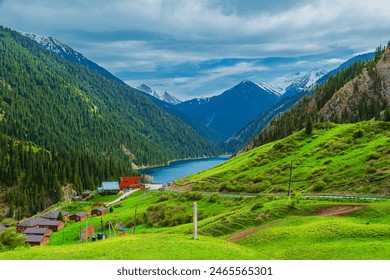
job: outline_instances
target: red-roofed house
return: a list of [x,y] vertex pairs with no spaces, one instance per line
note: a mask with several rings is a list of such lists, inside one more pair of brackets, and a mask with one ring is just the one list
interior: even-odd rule
[[142,188],[142,177],[140,176],[136,176],[132,177],[120,177],[121,181],[119,185],[120,186],[120,190],[129,189]]

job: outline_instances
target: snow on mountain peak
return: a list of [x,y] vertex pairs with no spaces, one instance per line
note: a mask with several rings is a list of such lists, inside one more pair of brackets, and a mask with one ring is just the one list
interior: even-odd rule
[[158,99],[174,105],[176,105],[182,102],[182,101],[173,96],[167,92],[165,91],[152,88],[150,86],[143,84],[139,86],[138,85],[137,89],[150,95]]

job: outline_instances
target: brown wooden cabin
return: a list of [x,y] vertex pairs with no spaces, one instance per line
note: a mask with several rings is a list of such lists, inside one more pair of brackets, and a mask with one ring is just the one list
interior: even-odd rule
[[83,211],[72,215],[71,215],[69,219],[73,221],[77,222],[85,220],[89,219],[88,218],[88,213]]
[[50,240],[50,238],[44,235],[27,235],[27,239],[28,240],[24,241],[32,246],[43,246],[49,244]]
[[92,225],[89,226],[81,230],[79,234],[79,239],[81,240],[85,240],[91,237],[94,232],[94,226]]
[[104,207],[100,207],[96,209],[94,209],[91,211],[91,215],[101,216],[107,214],[108,214],[108,208]]
[[17,232],[23,232],[28,228],[48,228],[53,231],[58,231],[64,228],[65,227],[65,223],[63,221],[51,220],[43,218],[33,218],[35,219],[28,220],[24,222],[17,224]]

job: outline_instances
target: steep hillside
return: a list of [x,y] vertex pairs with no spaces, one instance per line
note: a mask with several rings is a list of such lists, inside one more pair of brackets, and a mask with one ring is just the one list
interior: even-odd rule
[[228,138],[239,130],[260,113],[265,111],[277,102],[279,96],[277,92],[261,85],[248,81],[244,81],[220,95],[205,99],[195,99],[183,102],[176,106],[178,110],[199,122],[213,129]]
[[131,161],[139,165],[150,165],[166,163],[168,160],[219,154],[219,149],[208,141],[201,137],[181,121],[157,107],[143,95],[129,87],[104,78],[95,72],[62,58],[16,32],[1,27],[0,32],[0,51],[1,55],[0,66],[0,131],[17,139],[31,141],[49,150],[83,149],[104,157],[110,156],[128,163]]
[[126,84],[123,81],[113,75],[108,71],[102,67],[90,60],[85,57],[80,53],[76,51],[69,46],[61,42],[54,38],[50,37],[45,37],[34,34],[28,33],[21,33],[26,37],[36,42],[45,48],[68,60],[86,67],[91,70],[96,72],[102,76],[122,84]]
[[292,161],[292,180],[291,187],[294,192],[351,193],[364,193],[390,195],[390,175],[389,171],[390,161],[390,122],[363,122],[354,124],[317,123],[310,135],[303,130],[281,140],[263,145],[233,158],[219,166],[175,182],[178,187],[190,187],[194,190],[201,190],[226,192],[281,193],[286,194],[288,189],[291,163]]
[[[308,122],[330,121],[337,123],[348,123],[374,119],[389,119],[389,95],[388,82],[389,78],[387,73],[390,62],[384,54],[384,49],[378,48],[373,59],[367,62],[363,61],[357,61],[347,68],[330,77],[328,81],[324,84],[311,96],[306,96],[298,101],[291,110],[276,118],[267,125],[261,132],[244,150],[249,150],[254,147],[291,135],[295,131],[300,130],[306,126]],[[390,44],[385,52],[389,52]]]

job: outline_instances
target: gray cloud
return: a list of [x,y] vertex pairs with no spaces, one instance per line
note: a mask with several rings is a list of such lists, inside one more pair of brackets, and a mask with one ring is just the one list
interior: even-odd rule
[[[148,73],[150,78],[162,79],[160,84],[169,80],[167,87],[177,93],[188,92],[183,83],[173,83],[180,76],[186,79],[186,73],[169,73],[168,69],[184,63],[192,62],[197,63],[210,60],[232,58],[244,58],[248,59],[274,56],[295,57],[312,55],[332,65],[356,53],[372,49],[390,39],[390,18],[388,14],[390,3],[386,0],[357,1],[349,0],[321,0],[317,1],[301,0],[292,1],[240,0],[225,1],[221,0],[160,0],[138,1],[116,0],[112,1],[94,0],[73,0],[67,1],[45,0],[0,0],[0,14],[1,24],[14,29],[55,37],[71,46],[115,73],[130,71]],[[215,77],[215,81],[223,79],[233,81],[221,72],[221,76]],[[260,71],[258,77],[268,77],[265,71]],[[164,69],[165,77],[161,77],[160,69]],[[203,81],[207,84],[206,77],[202,75]],[[224,65],[229,68],[233,65]],[[237,74],[237,79],[242,76]]]

